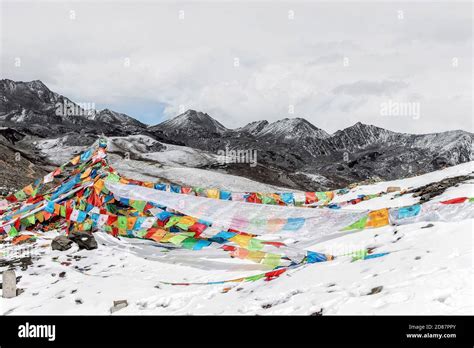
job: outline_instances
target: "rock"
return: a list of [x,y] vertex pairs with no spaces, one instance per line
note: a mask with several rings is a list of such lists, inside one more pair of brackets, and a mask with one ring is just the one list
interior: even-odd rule
[[13,269],[17,266],[21,267],[22,271],[27,270],[28,266],[33,264],[31,257],[32,256],[28,256],[28,257],[17,258],[9,260],[2,260],[0,257],[0,267],[8,267]]
[[370,292],[366,295],[371,295],[376,294],[381,292],[383,288],[383,286],[377,286],[379,287],[372,288]]
[[407,191],[407,193],[412,193],[414,197],[420,197],[420,202],[426,202],[437,196],[441,195],[447,188],[452,187],[462,182],[472,179],[472,176],[468,175],[463,175],[461,176],[446,178],[440,181],[432,183]]
[[70,249],[73,242],[68,238],[65,236],[59,236],[55,238],[54,238],[51,244],[52,250],[57,250],[64,251]]
[[64,276],[65,278],[66,272],[64,271],[59,273],[59,277],[63,278]]
[[3,272],[2,281],[2,294],[3,298],[12,298],[16,296],[17,295],[16,280],[16,276],[14,271],[12,270],[7,270]]
[[386,191],[387,193],[398,192],[396,191],[401,191],[401,188],[399,187],[393,186],[389,186]]
[[110,308],[110,312],[113,313],[128,306],[128,304],[127,300],[118,300],[113,302],[114,303],[112,307]]
[[422,229],[426,228],[430,228],[434,226],[432,223],[430,223],[426,225],[421,227]]
[[97,249],[98,245],[96,240],[95,239],[92,234],[86,232],[82,232],[78,231],[77,232],[73,232],[69,237],[69,239],[76,243],[79,247],[79,249],[84,249],[88,250]]
[[311,316],[322,316],[323,314],[323,308],[321,308],[320,311],[314,312],[309,315]]

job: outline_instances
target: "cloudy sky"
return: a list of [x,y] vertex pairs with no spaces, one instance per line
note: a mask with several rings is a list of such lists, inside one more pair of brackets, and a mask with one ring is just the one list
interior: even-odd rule
[[472,130],[472,6],[470,2],[445,3],[317,2],[313,1],[297,2],[232,1],[221,3],[210,1],[191,2],[109,1],[89,2],[55,1],[15,2],[2,1],[1,6],[1,77],[20,81],[41,80],[51,89],[80,103],[94,103],[98,109],[107,108],[126,113],[149,124],[156,124],[186,109],[205,111],[231,129],[263,118],[272,121],[287,117],[304,117],[320,128],[333,132],[359,121],[402,132],[423,133],[455,129]]

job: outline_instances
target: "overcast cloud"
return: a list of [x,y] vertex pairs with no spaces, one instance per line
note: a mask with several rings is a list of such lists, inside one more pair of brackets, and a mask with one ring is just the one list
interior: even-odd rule
[[[99,107],[124,112],[149,124],[155,124],[178,114],[180,110],[190,108],[206,112],[231,129],[262,118],[272,121],[286,117],[303,117],[329,132],[349,126],[359,121],[403,132],[422,133],[455,129],[472,130],[472,3],[393,3],[232,2],[158,3],[134,1],[86,3],[60,1],[36,2],[2,2],[1,78],[26,81],[40,79],[53,90],[78,102],[94,103]],[[394,103],[420,103],[420,117],[381,115],[381,104]],[[15,66],[18,57],[21,61],[21,66]]]

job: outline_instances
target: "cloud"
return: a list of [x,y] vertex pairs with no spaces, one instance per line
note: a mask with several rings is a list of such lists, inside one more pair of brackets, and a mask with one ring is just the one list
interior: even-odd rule
[[[273,121],[286,117],[304,117],[319,127],[331,132],[359,121],[406,132],[425,132],[471,126],[472,74],[471,30],[467,24],[471,4],[424,4],[328,3],[290,3],[239,2],[161,3],[124,1],[103,3],[55,2],[2,2],[2,27],[3,31],[1,57],[2,77],[18,80],[40,79],[53,90],[79,102],[89,102],[118,111],[123,111],[150,124],[154,124],[179,113],[180,109],[192,108],[206,112],[229,127],[237,127],[258,119]],[[388,99],[422,101],[423,116],[413,124],[380,117],[379,105]],[[436,40],[440,28],[449,28],[443,38]],[[22,67],[16,67],[13,63],[16,57],[21,57]],[[401,5],[405,14],[404,21],[397,17]],[[294,19],[288,19],[288,10],[294,11]],[[184,19],[179,19],[180,10],[184,10]],[[75,19],[70,18],[70,10],[75,11]],[[453,67],[453,56],[460,63]]]
[[379,81],[371,81],[362,80],[351,83],[340,85],[333,89],[333,92],[337,94],[346,94],[354,96],[364,96],[375,95],[377,96],[390,95],[401,90],[402,89],[408,87],[408,83],[401,81],[393,81],[389,80]]

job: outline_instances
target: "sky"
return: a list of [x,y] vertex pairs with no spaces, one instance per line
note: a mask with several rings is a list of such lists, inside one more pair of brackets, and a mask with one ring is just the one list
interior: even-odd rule
[[426,133],[457,129],[473,131],[472,98],[472,4],[468,2],[389,2],[231,1],[221,3],[210,1],[182,2],[116,1],[79,2],[73,1],[2,1],[0,7],[2,20],[0,37],[1,77],[21,81],[41,80],[52,90],[79,103],[95,104],[98,109],[107,108],[128,114],[148,124],[156,124],[189,109],[205,112],[229,128],[236,128],[253,121],[265,119],[271,122],[283,118],[302,117],[330,133],[360,121],[400,132]]

